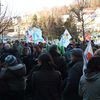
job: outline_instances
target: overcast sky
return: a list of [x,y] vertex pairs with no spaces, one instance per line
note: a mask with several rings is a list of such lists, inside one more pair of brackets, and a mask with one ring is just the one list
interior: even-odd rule
[[8,13],[11,14],[12,13],[14,15],[21,15],[25,14],[34,13],[37,11],[41,10],[45,8],[51,8],[55,6],[58,6],[67,5],[71,4],[73,0],[1,0],[2,6],[3,4],[2,9],[4,9],[5,4],[8,8]]

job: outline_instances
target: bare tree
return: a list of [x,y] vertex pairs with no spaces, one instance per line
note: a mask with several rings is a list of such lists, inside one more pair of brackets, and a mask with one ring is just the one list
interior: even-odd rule
[[1,11],[1,5],[2,7],[1,2],[0,0],[0,33],[2,36],[2,42],[3,40],[3,36],[4,34],[12,24],[12,18],[11,17],[7,17],[6,15],[7,11],[7,7],[6,7],[4,12]]
[[71,10],[74,14],[75,16],[78,20],[78,21],[82,23],[82,32],[84,41],[85,41],[85,37],[84,24],[84,20],[83,15],[84,17],[84,11],[83,13],[84,8],[86,8],[88,6],[86,0],[75,0],[75,5],[73,6],[71,6]]

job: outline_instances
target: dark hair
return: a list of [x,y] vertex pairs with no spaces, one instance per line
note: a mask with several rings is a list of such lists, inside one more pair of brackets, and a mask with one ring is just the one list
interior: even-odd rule
[[57,45],[51,45],[49,49],[49,52],[52,57],[53,58],[58,56],[62,56],[61,55],[58,51],[58,49]]
[[49,63],[51,61],[49,55],[46,53],[42,53],[38,58],[38,60],[42,62],[44,64]]
[[57,49],[57,45],[51,45],[49,49],[49,52],[52,53],[56,51]]
[[87,72],[96,72],[100,71],[100,57],[92,57],[89,61],[87,65]]
[[52,59],[50,55],[48,54],[50,53],[42,53],[38,58],[38,59],[42,64],[42,66],[46,69],[53,69],[54,65],[52,61]]

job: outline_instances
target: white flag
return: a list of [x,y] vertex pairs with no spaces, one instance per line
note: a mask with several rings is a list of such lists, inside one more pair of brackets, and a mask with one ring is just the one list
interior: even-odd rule
[[72,37],[68,31],[67,29],[66,29],[63,34],[60,40],[60,45],[66,47],[69,45],[70,41],[70,40]]

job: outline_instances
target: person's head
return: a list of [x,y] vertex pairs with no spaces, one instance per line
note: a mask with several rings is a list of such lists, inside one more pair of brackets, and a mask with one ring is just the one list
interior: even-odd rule
[[5,49],[8,50],[11,48],[10,45],[11,44],[6,43],[4,46]]
[[98,56],[100,57],[100,49],[97,49],[94,54],[95,57]]
[[51,60],[49,54],[45,53],[42,53],[38,58],[39,63],[44,65],[50,63]]
[[71,50],[71,60],[74,61],[79,60],[83,58],[83,50],[79,48],[75,48]]
[[57,49],[58,51],[57,46],[58,45],[51,45],[49,49],[49,53],[51,54],[55,54],[53,53],[58,52]]
[[[52,69],[53,68],[53,64],[51,58],[51,56],[47,53],[42,53],[38,58],[38,63],[43,66],[44,69]],[[52,66],[51,67],[51,65],[52,65]]]
[[34,53],[35,52],[41,53],[42,52],[42,48],[39,48],[41,47],[37,44],[34,44],[33,49]]
[[15,43],[16,46],[20,45],[19,44],[19,40],[16,40]]
[[8,55],[5,59],[5,61],[6,65],[11,66],[18,64],[17,63],[17,58],[16,57],[12,55]]
[[100,73],[100,57],[92,57],[87,64],[87,72],[98,72],[99,71]]
[[24,56],[25,54],[26,56],[31,54],[30,48],[28,47],[24,47],[22,52]]

